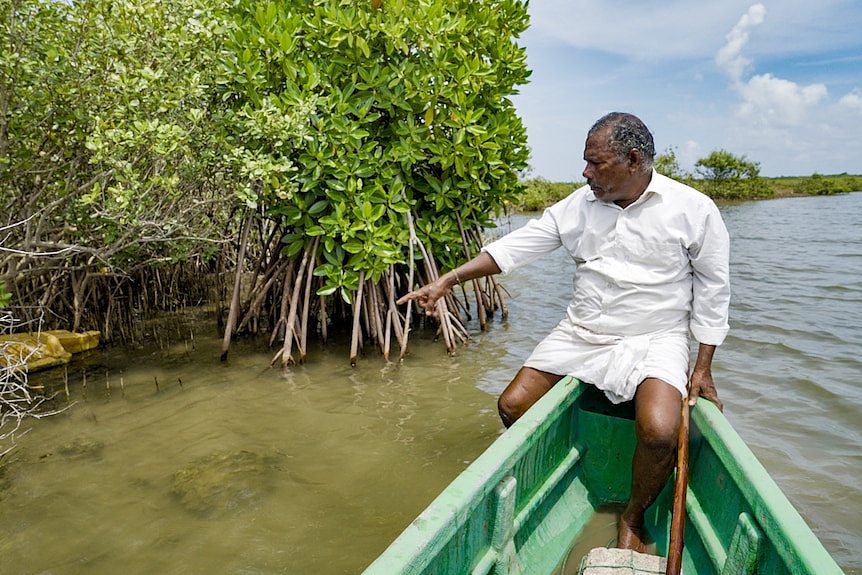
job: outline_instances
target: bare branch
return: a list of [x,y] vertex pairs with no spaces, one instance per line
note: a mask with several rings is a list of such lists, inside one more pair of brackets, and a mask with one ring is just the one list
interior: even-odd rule
[[[35,348],[27,351],[24,346],[16,345],[12,342],[0,342],[0,459],[11,451],[17,446],[17,439],[29,432],[29,428],[22,430],[22,426],[27,419],[39,419],[59,413],[69,408],[70,404],[61,409],[43,409],[43,404],[52,399],[37,392],[29,386],[27,371],[27,362],[36,352]],[[9,333],[22,327],[22,323],[13,316],[8,310],[0,311],[0,334]],[[37,337],[41,330],[37,330]]]

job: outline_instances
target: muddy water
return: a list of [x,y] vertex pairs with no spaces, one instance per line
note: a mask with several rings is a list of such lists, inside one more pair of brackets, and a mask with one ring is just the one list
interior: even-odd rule
[[416,351],[414,359],[401,367],[384,367],[376,357],[351,370],[345,349],[315,351],[315,361],[286,375],[267,368],[269,356],[248,347],[235,349],[227,365],[218,364],[219,340],[196,335],[194,349],[183,344],[172,349],[88,358],[86,389],[80,380],[70,384],[75,405],[62,415],[40,422],[23,440],[7,466],[0,510],[0,535],[4,573],[349,573],[359,571],[443,486],[496,437],[500,429],[490,395],[473,385],[480,375],[462,356],[452,360],[432,345]]
[[[37,422],[0,469],[0,574],[284,573],[333,575],[359,573],[424,506],[502,431],[495,413],[494,399],[535,344],[563,314],[571,284],[571,263],[559,252],[503,280],[511,293],[509,321],[495,324],[452,358],[437,345],[414,344],[407,363],[387,366],[371,354],[351,370],[345,346],[312,349],[309,364],[285,373],[267,368],[271,354],[260,342],[239,342],[226,365],[218,362],[220,341],[206,313],[165,320],[146,349],[92,352],[77,360],[68,373],[71,406],[64,414]],[[860,517],[862,513],[862,393],[860,389],[862,333],[862,193],[839,197],[786,199],[722,207],[732,237],[734,290],[730,338],[718,352],[714,372],[730,420],[848,574],[862,572]],[[64,389],[62,370],[35,378],[49,387]]]

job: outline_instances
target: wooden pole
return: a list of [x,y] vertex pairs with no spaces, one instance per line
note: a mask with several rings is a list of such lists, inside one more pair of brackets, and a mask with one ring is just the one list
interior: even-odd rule
[[688,480],[688,466],[689,406],[687,397],[682,397],[681,420],[678,439],[677,460],[677,472],[675,482],[669,545],[667,562],[666,575],[679,575],[681,570],[686,509],[686,496]]

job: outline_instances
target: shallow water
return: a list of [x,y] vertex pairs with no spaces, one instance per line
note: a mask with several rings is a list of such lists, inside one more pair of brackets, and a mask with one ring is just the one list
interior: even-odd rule
[[[599,547],[614,547],[617,535],[617,524],[624,506],[609,506],[598,509],[585,526],[580,537],[574,542],[566,555],[552,575],[580,575],[580,565],[585,556],[593,549]],[[656,550],[654,545],[649,545],[646,552],[654,555]]]
[[[36,422],[0,470],[0,570],[3,574],[274,573],[335,575],[361,572],[440,490],[501,433],[494,400],[538,340],[561,318],[571,287],[571,264],[561,252],[503,279],[511,296],[509,321],[496,320],[487,333],[475,332],[473,342],[450,358],[439,344],[414,341],[410,358],[402,365],[385,365],[372,353],[351,369],[346,346],[336,344],[311,350],[308,363],[287,373],[267,368],[271,355],[264,343],[236,342],[227,363],[218,362],[220,340],[205,312],[164,322],[149,348],[90,352],[69,367],[69,391],[74,404],[64,414]],[[717,354],[714,375],[729,419],[845,571],[862,575],[862,490],[858,479],[862,464],[862,364],[858,356],[862,335],[862,193],[836,197],[792,198],[721,206],[733,241],[731,334]],[[37,382],[63,390],[62,369],[35,376]]]

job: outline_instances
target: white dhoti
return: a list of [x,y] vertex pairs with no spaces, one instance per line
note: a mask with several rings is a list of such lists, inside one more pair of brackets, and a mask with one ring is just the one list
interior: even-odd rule
[[668,330],[633,336],[618,336],[597,334],[572,323],[568,318],[564,318],[544,340],[538,344],[524,365],[542,371],[559,375],[570,375],[584,382],[592,384],[604,392],[611,402],[618,403],[631,400],[639,384],[647,378],[657,378],[676,388],[682,396],[686,396],[689,362],[689,335],[687,326],[683,325]]

